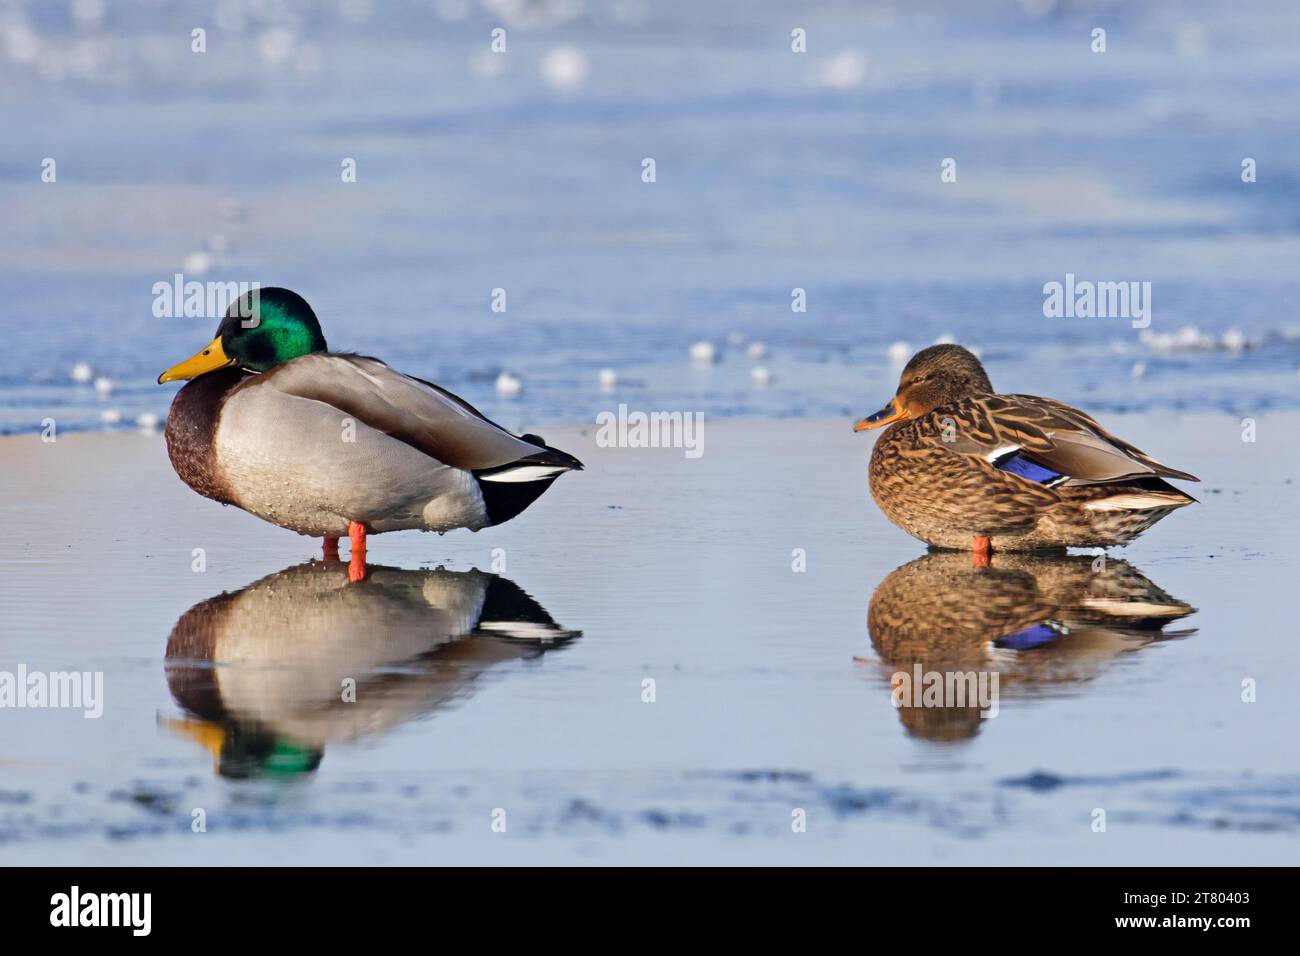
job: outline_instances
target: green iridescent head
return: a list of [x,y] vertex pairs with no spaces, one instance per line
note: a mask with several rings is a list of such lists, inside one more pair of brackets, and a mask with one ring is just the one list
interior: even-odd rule
[[266,371],[279,364],[309,353],[326,351],[327,347],[316,316],[306,300],[290,290],[272,287],[248,292],[230,307],[218,330],[224,352],[240,367],[256,371]]
[[166,371],[159,378],[159,383],[193,378],[218,369],[233,366],[262,373],[294,358],[315,352],[327,352],[327,345],[314,312],[303,297],[287,289],[272,287],[251,290],[231,304],[217,331],[216,339],[198,354]]

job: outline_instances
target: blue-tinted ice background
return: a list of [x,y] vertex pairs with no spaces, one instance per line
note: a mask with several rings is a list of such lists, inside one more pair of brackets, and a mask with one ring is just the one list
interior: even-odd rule
[[[889,359],[946,336],[979,349],[999,390],[1046,393],[1100,412],[1160,407],[1249,413],[1300,404],[1296,263],[1300,261],[1297,6],[1291,3],[942,3],[427,0],[0,3],[0,341],[0,431],[34,431],[47,416],[66,429],[121,427],[164,415],[174,388],[155,385],[157,373],[208,342],[215,318],[155,318],[153,284],[173,277],[291,286],[313,302],[332,347],[370,353],[458,392],[504,423],[591,420],[616,401],[723,416],[856,416],[879,407],[897,380]],[[1043,285],[1069,274],[1090,280],[1151,282],[1151,328],[1138,331],[1125,319],[1044,318]],[[713,342],[718,361],[701,370],[687,356],[696,341]],[[523,382],[518,397],[502,398],[493,386],[503,370]],[[192,29],[205,28],[207,53],[191,52]],[[792,29],[806,30],[807,53],[791,52]],[[941,183],[940,162],[955,159],[957,182]],[[1107,30],[1106,53],[1091,52],[1093,28]],[[492,29],[505,29],[506,53],[490,52]],[[56,160],[57,183],[41,182],[44,158]],[[343,159],[356,160],[357,183],[342,182]],[[793,289],[805,289],[807,312],[791,311]],[[1256,161],[1257,182],[1242,182],[1243,159]],[[506,289],[506,312],[490,310],[495,288]],[[656,182],[641,181],[644,158],[655,159]],[[613,392],[600,390],[601,369],[617,374]]]

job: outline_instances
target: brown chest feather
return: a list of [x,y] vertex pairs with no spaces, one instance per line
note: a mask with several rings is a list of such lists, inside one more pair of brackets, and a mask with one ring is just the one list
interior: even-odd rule
[[215,455],[215,437],[223,399],[249,374],[235,369],[227,369],[205,375],[192,381],[177,393],[168,415],[165,432],[168,454],[174,469],[182,480],[201,495],[227,504],[237,504]]

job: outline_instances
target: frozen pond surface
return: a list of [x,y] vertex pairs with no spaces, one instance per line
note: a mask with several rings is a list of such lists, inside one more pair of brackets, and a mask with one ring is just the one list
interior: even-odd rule
[[[479,533],[381,535],[371,541],[372,577],[350,586],[344,567],[317,562],[314,543],[193,495],[170,473],[160,439],[129,435],[5,439],[10,478],[1,669],[103,671],[103,717],[62,710],[4,710],[0,844],[15,861],[760,862],[1291,862],[1296,856],[1300,783],[1291,735],[1300,707],[1280,682],[1293,666],[1294,417],[1262,416],[1254,446],[1227,415],[1152,416],[1107,422],[1165,460],[1202,469],[1201,503],[1172,516],[1097,573],[1087,555],[1056,562],[997,556],[986,573],[924,549],[895,529],[865,499],[867,436],[851,434],[848,421],[725,422],[708,427],[706,453],[596,448],[590,432],[548,431],[545,437],[588,462],[517,521]],[[895,709],[889,675],[916,665],[977,667],[1001,675],[999,713],[984,720],[963,708]],[[1162,630],[1123,620],[1133,602],[1180,609]],[[1025,624],[1066,621],[1068,633],[1046,640]],[[1244,679],[1258,682],[1258,702],[1241,702]],[[207,833],[190,832],[195,808],[206,811]],[[343,679],[356,679],[356,702],[342,703]],[[1106,810],[1107,832],[1092,832],[1094,809]],[[794,811],[806,811],[807,833],[791,832]],[[506,833],[490,829],[496,809],[506,810]],[[804,549],[807,571],[792,571],[793,549]],[[194,548],[204,548],[206,571],[194,572]]]

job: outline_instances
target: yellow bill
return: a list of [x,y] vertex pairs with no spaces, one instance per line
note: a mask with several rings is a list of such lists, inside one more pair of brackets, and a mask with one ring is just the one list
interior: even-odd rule
[[219,758],[224,744],[225,733],[221,726],[215,723],[192,719],[176,719],[160,718],[160,724],[168,730],[189,738],[202,746],[215,758]]
[[207,346],[192,357],[166,370],[158,379],[159,384],[179,380],[189,380],[209,372],[235,364],[235,360],[226,355],[222,347],[220,335]]

